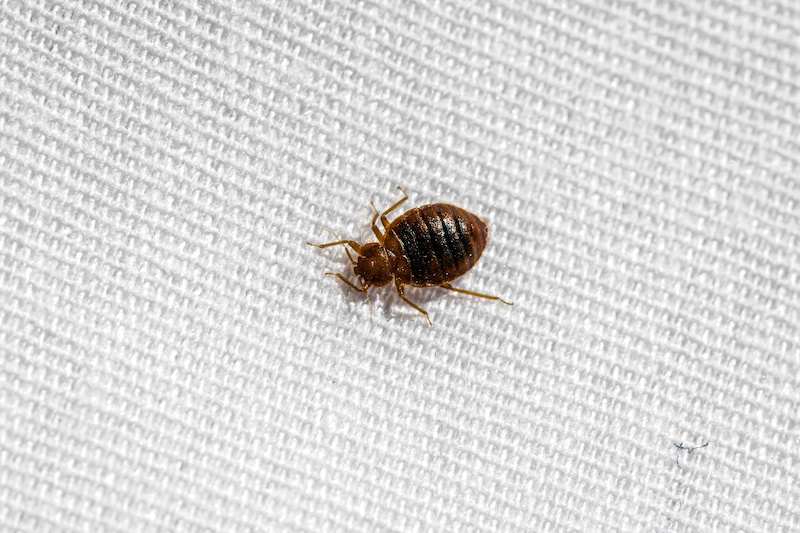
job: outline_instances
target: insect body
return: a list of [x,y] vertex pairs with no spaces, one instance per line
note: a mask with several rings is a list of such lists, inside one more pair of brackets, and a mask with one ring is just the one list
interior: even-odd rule
[[[437,203],[412,209],[390,223],[385,216],[409,198],[399,186],[405,196],[380,215],[376,209],[371,223],[377,242],[361,245],[351,240],[342,240],[317,246],[321,248],[338,245],[343,245],[359,279],[360,288],[337,273],[325,273],[336,276],[354,289],[367,294],[367,288],[384,286],[394,280],[399,297],[405,302],[425,315],[429,322],[428,313],[406,298],[403,289],[405,285],[420,287],[437,287],[511,304],[495,296],[490,296],[452,287],[449,282],[468,272],[479,260],[488,240],[487,224],[475,215],[453,205]],[[353,259],[345,245],[350,246],[359,255],[357,261]],[[379,215],[384,229],[382,234],[376,223]]]

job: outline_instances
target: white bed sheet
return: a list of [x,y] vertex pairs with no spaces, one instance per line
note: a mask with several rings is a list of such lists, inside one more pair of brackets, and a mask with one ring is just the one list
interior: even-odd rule
[[[325,531],[800,531],[800,74],[800,11],[793,1],[686,0],[408,1],[143,2],[11,0],[0,5],[0,524],[5,531]],[[513,307],[437,290],[410,290],[408,296],[431,313],[433,327],[389,290],[372,292],[373,318],[365,299],[323,272],[351,272],[342,249],[317,250],[305,243],[330,241],[323,225],[345,238],[370,239],[371,200],[383,209],[399,198],[398,184],[410,193],[409,207],[435,202],[455,203],[489,220],[493,238],[478,266],[455,285],[512,299]]]

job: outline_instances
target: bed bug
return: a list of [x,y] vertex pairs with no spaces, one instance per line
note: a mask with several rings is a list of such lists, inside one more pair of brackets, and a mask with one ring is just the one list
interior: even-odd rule
[[[324,275],[333,275],[357,291],[365,293],[369,304],[368,288],[385,286],[394,280],[398,295],[404,302],[425,315],[426,319],[431,323],[427,312],[409,300],[404,293],[404,286],[425,287],[438,287],[457,292],[500,301],[508,305],[514,305],[496,296],[487,295],[453,287],[448,283],[468,272],[479,260],[486,245],[489,234],[487,223],[475,215],[457,206],[441,203],[431,204],[411,209],[390,223],[386,216],[406,201],[409,197],[402,188],[397,187],[405,196],[381,214],[372,203],[374,214],[371,225],[378,242],[361,245],[352,240],[342,240],[332,232],[337,241],[324,244],[308,244],[322,248],[339,245],[343,245],[359,280],[360,288],[339,273],[328,272]],[[350,247],[359,255],[355,261],[346,246]],[[382,234],[376,223],[379,216],[384,229]]]

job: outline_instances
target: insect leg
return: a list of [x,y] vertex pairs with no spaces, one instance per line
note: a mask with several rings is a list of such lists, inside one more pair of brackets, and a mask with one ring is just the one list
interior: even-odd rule
[[367,291],[367,287],[362,287],[360,288],[355,285],[344,277],[342,274],[338,273],[326,272],[325,275],[331,275],[336,276],[342,281],[358,292],[362,292],[366,295],[370,309],[370,323],[372,323],[372,314],[373,312],[371,302],[368,295]]
[[382,244],[385,236],[381,234],[379,229],[376,225],[376,221],[379,217],[379,213],[377,209],[374,205],[374,203],[370,203],[375,211],[375,214],[371,222],[372,229],[378,240],[378,242]]
[[439,286],[439,287],[457,292],[462,293],[493,300],[498,300],[508,305],[513,305],[513,303],[507,302],[496,296],[492,296],[465,290],[452,287],[449,283],[445,283]]
[[408,199],[408,195],[400,186],[396,187],[404,194],[404,198],[400,200],[394,204],[381,215],[381,221],[385,229],[389,228],[390,224],[386,216],[386,215],[399,206]]
[[365,292],[364,290],[358,287],[344,277],[342,274],[338,273],[326,272],[325,275],[331,275],[336,276],[345,283],[351,287],[355,290],[359,292]]
[[420,312],[424,314],[430,325],[433,325],[429,317],[427,312],[409,300],[405,297],[403,287],[397,279],[395,282],[398,295],[403,301]]

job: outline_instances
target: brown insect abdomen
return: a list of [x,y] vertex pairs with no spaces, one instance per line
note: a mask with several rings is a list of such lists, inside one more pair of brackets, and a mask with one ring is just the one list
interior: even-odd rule
[[475,215],[455,206],[447,204],[432,204],[410,210],[394,221],[387,230],[383,245],[396,256],[395,276],[401,283],[417,286],[434,286],[451,281],[469,271],[479,259],[486,245],[488,234],[487,225]]

